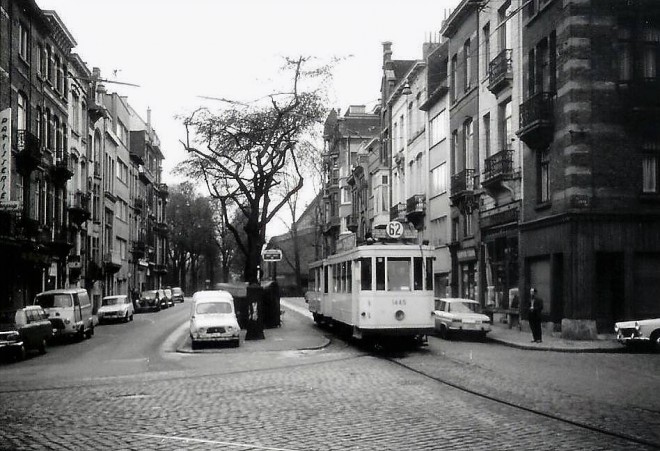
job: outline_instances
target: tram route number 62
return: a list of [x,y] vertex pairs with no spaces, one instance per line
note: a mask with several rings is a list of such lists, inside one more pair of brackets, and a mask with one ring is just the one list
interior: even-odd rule
[[403,234],[403,226],[400,222],[396,221],[393,221],[389,222],[386,229],[387,235],[391,238],[400,238]]

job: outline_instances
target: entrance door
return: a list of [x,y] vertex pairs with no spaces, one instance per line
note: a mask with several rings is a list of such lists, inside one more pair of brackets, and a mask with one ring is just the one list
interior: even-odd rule
[[625,312],[624,308],[625,304],[624,277],[624,254],[620,252],[598,252],[596,255],[596,318],[598,331],[611,331],[615,322],[623,320]]

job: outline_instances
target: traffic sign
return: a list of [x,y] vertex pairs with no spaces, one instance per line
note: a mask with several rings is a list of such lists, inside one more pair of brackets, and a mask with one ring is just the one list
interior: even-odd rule
[[282,259],[282,251],[279,249],[267,249],[262,251],[262,257],[263,261],[270,261],[274,262],[281,261]]

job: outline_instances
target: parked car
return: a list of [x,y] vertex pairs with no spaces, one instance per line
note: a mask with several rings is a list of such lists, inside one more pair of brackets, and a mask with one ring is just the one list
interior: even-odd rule
[[137,302],[138,311],[149,311],[147,310],[155,311],[159,311],[161,308],[161,300],[159,295],[158,290],[146,290],[141,293],[139,298]]
[[170,305],[170,304],[167,299],[165,293],[163,289],[158,289],[156,290],[159,301],[160,309],[167,309]]
[[169,288],[164,288],[163,291],[168,304],[168,306],[174,306],[174,302],[172,294],[172,290]]
[[47,343],[53,335],[53,327],[42,307],[38,306],[30,306],[20,309],[0,312],[0,354],[11,356],[19,360],[25,359],[27,351],[34,349],[43,355],[46,351]]
[[179,287],[175,287],[171,289],[172,291],[172,300],[181,303],[185,302],[184,301],[184,294],[183,290]]
[[34,300],[34,305],[38,305],[42,307],[48,315],[48,318],[52,325],[55,336],[70,337],[75,337],[82,340],[84,337],[91,338],[94,333],[94,325],[95,321],[92,309],[92,305],[86,289],[74,288],[72,289],[57,289],[39,293]]
[[134,312],[133,304],[128,295],[114,295],[112,296],[107,296],[102,299],[102,304],[97,313],[99,323],[111,321],[120,321],[127,322],[133,320]]
[[207,291],[196,292],[193,296],[190,318],[190,334],[193,350],[201,343],[216,342],[229,342],[237,348],[240,344],[240,329],[236,315],[232,296],[228,292],[220,290],[211,290]]
[[614,329],[617,336],[617,340],[621,343],[627,346],[637,343],[644,343],[652,345],[656,351],[660,351],[660,318],[620,322],[615,323]]
[[440,298],[435,300],[436,309],[433,313],[435,320],[435,329],[442,338],[449,339],[452,334],[459,333],[479,334],[483,339],[491,329],[490,318],[486,315],[481,313],[480,304],[474,300],[458,298]]

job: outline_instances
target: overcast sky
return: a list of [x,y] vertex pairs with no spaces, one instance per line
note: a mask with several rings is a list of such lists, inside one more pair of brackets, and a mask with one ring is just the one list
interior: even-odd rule
[[76,51],[90,67],[100,67],[104,78],[138,84],[139,88],[110,84],[105,87],[128,97],[129,102],[145,119],[148,106],[152,111],[152,123],[158,133],[165,158],[163,177],[165,182],[175,182],[168,172],[186,156],[179,142],[184,130],[175,117],[205,103],[196,96],[202,95],[248,101],[262,94],[265,81],[275,76],[284,56],[349,57],[337,66],[331,91],[333,107],[345,110],[350,104],[373,104],[379,97],[383,41],[393,41],[393,59],[420,59],[422,45],[431,32],[437,37],[443,19],[459,0],[339,0],[327,1],[305,0],[111,0],[37,0],[39,7],[56,11],[78,43]]

